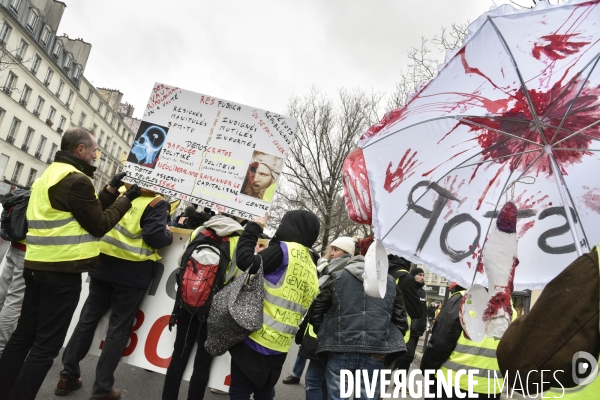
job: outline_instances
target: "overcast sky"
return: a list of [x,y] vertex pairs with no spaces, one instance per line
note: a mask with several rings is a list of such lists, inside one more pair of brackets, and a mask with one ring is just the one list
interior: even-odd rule
[[134,116],[141,117],[155,81],[284,114],[290,96],[306,94],[312,84],[332,96],[339,87],[392,92],[400,70],[406,66],[406,52],[410,47],[419,46],[421,36],[430,37],[439,32],[441,27],[473,20],[495,3],[491,0],[173,0],[169,2],[150,0],[103,0],[85,1],[63,0],[67,5],[57,34],[65,33],[72,38],[81,38],[93,46],[84,74],[95,86],[116,89],[125,94],[123,99],[137,108]]

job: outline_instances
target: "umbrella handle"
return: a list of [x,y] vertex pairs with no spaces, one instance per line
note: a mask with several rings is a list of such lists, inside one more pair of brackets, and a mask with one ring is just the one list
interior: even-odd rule
[[575,223],[573,219],[563,184],[562,174],[561,174],[552,151],[552,147],[549,145],[544,146],[544,150],[548,157],[555,179],[557,186],[565,211],[565,215],[569,225],[574,242],[575,246],[578,256],[581,256],[583,254],[579,238],[575,227]]

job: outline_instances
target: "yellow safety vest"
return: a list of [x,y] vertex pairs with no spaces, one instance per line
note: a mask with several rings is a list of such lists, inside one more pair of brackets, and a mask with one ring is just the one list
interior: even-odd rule
[[277,283],[273,284],[264,279],[265,295],[263,313],[263,325],[261,329],[252,333],[249,338],[264,347],[284,353],[288,352],[302,318],[307,311],[310,305],[319,292],[318,279],[315,266],[311,258],[309,249],[299,243],[285,242],[288,250],[288,266]]
[[[557,388],[553,388],[544,393],[548,395],[552,394],[556,398],[560,398],[563,400],[600,400],[600,372],[593,381],[589,384],[572,388],[564,388],[564,396],[561,398],[563,394],[563,389]],[[600,246],[596,246],[595,248],[600,258]],[[598,371],[598,366],[596,366],[596,367]]]
[[[487,394],[489,389],[489,394],[493,394],[495,389],[495,394],[500,394],[503,389],[504,385],[503,377],[499,367],[496,355],[497,348],[500,341],[487,336],[480,342],[475,342],[467,339],[462,331],[455,348],[449,357],[440,368],[447,379],[449,370],[453,371],[452,376],[452,383],[454,387],[454,378],[458,370],[478,370],[478,374],[474,374],[474,378],[477,382],[473,387],[473,392]],[[468,378],[468,374],[463,374],[460,378],[459,388],[465,391],[469,391]],[[460,291],[455,293],[451,296],[464,295],[465,291]],[[516,319],[516,310],[513,310],[512,320]]]
[[26,215],[28,221],[27,248],[24,260],[43,262],[58,262],[88,259],[99,255],[99,238],[88,233],[76,220],[71,212],[60,211],[52,208],[49,197],[48,190],[69,174],[74,173],[83,174],[78,170],[69,164],[54,162],[46,170],[32,185],[31,195]]
[[140,225],[141,218],[147,206],[158,197],[142,196],[132,201],[132,207],[114,227],[114,228],[103,237],[99,245],[100,252],[108,255],[126,260],[135,261],[141,261],[150,260],[157,261],[161,259],[156,249],[153,248],[144,242],[142,235],[143,230]]
[[410,333],[411,319],[409,315],[407,314],[406,313],[407,317],[408,327],[409,327],[407,331],[404,336],[404,342],[407,343],[410,339]]
[[[234,235],[236,236],[229,236],[229,251],[230,261],[227,267],[224,279],[224,283],[227,284],[232,279],[235,274],[236,270],[236,261],[235,257],[237,245],[240,236]],[[193,231],[190,235],[188,245],[196,238],[197,234],[207,228],[203,226],[200,226]]]

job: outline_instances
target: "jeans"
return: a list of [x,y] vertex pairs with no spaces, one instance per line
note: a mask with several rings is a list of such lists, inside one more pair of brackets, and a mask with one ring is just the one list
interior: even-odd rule
[[316,360],[310,360],[305,378],[306,400],[327,400],[329,397],[325,378],[326,372],[326,365]]
[[199,400],[203,399],[208,382],[213,357],[205,350],[204,344],[207,338],[207,325],[205,319],[202,323],[198,318],[198,314],[194,315],[184,309],[179,314],[177,321],[177,329],[172,358],[166,373],[162,396],[162,400],[174,400],[178,398],[181,381],[195,342],[199,343],[198,344],[194,361],[194,366],[189,386],[187,399],[191,400]]
[[0,359],[0,400],[34,400],[53,362],[53,359],[58,355],[66,336],[70,323],[79,300],[82,282],[80,273],[62,273],[33,270],[25,268],[23,273],[26,285],[21,314],[17,327],[6,346]]
[[[383,358],[374,358],[371,354],[361,353],[330,353],[329,356],[326,369],[326,381],[330,399],[334,400],[341,399],[340,384],[340,371],[343,369],[350,370],[353,376],[356,370],[367,370],[369,380],[367,383],[370,387],[371,396],[367,396],[364,375],[361,371],[361,389],[360,398],[378,399],[380,392],[380,371],[376,380],[372,379],[374,371],[383,369]],[[348,382],[346,382],[346,388],[348,388]],[[349,389],[353,392],[353,387]],[[359,397],[355,393],[355,398]]]
[[297,356],[295,361],[291,375],[297,378],[301,378],[302,375],[307,361],[307,359],[299,356]]
[[144,289],[124,287],[96,279],[91,278],[88,297],[84,305],[78,322],[62,356],[63,369],[73,378],[79,378],[81,374],[79,363],[87,354],[92,343],[97,326],[104,314],[110,309],[112,310],[109,321],[109,325],[103,348],[96,367],[96,377],[92,389],[92,395],[97,396],[105,395],[113,389],[114,381],[114,372],[120,360],[129,338],[136,313],[141,299],[145,293]]
[[25,251],[18,249],[14,246],[10,245],[0,265],[1,274],[0,277],[0,356],[3,350],[16,327],[21,311],[21,307],[25,291],[25,281],[23,275],[23,270]]
[[274,387],[256,388],[249,379],[247,379],[242,370],[237,367],[232,358],[231,365],[231,383],[229,391],[230,400],[249,400],[252,393],[253,395],[253,400],[273,400],[275,395],[275,391]]

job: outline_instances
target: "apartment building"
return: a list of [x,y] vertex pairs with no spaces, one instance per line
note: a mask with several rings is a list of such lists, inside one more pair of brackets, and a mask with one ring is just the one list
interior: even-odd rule
[[98,141],[100,153],[94,183],[99,189],[122,167],[121,160],[131,146],[134,134],[118,112],[118,104],[112,107],[102,95],[102,91],[94,87],[83,75],[92,46],[81,39],[71,39],[67,35],[55,36],[67,4],[54,0],[0,0],[0,183],[14,187],[29,187],[53,160],[65,130],[72,126],[82,126],[94,132]]

